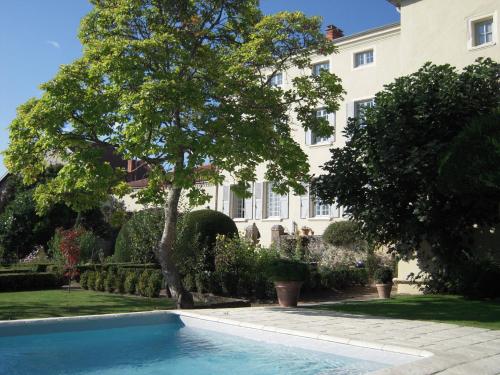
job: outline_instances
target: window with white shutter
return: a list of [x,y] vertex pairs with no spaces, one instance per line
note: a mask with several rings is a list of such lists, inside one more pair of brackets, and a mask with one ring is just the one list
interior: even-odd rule
[[256,220],[258,220],[262,219],[263,199],[263,183],[261,182],[257,182],[255,183],[254,194],[254,216]]

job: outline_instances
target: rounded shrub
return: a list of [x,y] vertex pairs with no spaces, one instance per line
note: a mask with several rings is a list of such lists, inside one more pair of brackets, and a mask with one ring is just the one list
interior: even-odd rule
[[89,275],[89,271],[86,271],[82,273],[80,277],[80,285],[83,289],[88,290],[89,288],[88,281]]
[[135,294],[136,292],[137,285],[138,281],[138,276],[136,272],[134,271],[128,271],[125,278],[124,285],[125,292],[131,294]]
[[96,276],[96,272],[94,271],[88,271],[87,289],[96,290],[96,282],[95,284]]
[[269,263],[267,267],[267,271],[269,278],[273,281],[305,281],[308,276],[308,268],[307,264],[299,261],[287,259],[275,259]]
[[151,298],[155,298],[159,297],[161,289],[163,278],[163,277],[160,271],[151,271],[149,275],[149,277],[147,281],[146,293],[145,293],[147,297]]
[[360,228],[359,224],[353,221],[340,221],[331,223],[326,229],[323,234],[323,241],[331,245],[338,246],[347,246],[352,245],[358,243],[362,241],[360,232]]
[[115,291],[116,285],[116,271],[112,270],[108,271],[104,283],[105,290],[111,293]]
[[115,247],[114,260],[121,263],[127,262],[142,263],[156,263],[156,258],[155,253],[162,235],[164,220],[164,214],[162,209],[153,208],[144,210],[134,213],[130,219],[123,225],[116,239]]
[[393,276],[393,272],[391,268],[387,267],[381,267],[376,270],[374,274],[374,278],[377,283],[384,284],[392,283]]
[[96,272],[95,286],[95,290],[98,291],[105,291],[105,280],[107,276],[107,272],[103,271],[99,272]]
[[151,272],[148,270],[144,270],[139,276],[137,287],[137,291],[139,295],[143,296],[147,296],[147,291],[148,283]]
[[125,293],[125,285],[126,271],[122,269],[119,269],[116,274],[115,281],[115,290],[119,292],[118,293],[122,294]]

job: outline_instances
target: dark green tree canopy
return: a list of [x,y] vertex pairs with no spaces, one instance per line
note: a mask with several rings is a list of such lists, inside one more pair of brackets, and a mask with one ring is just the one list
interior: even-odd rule
[[351,119],[345,131],[348,140],[345,149],[332,149],[332,159],[323,166],[326,173],[318,178],[313,190],[322,200],[331,202],[335,200],[357,221],[361,223],[363,232],[376,242],[388,245],[403,258],[412,258],[424,239],[430,244],[432,260],[443,265],[466,262],[473,257],[471,239],[477,228],[489,228],[499,222],[500,186],[498,176],[500,161],[499,105],[500,101],[499,64],[490,60],[481,60],[460,72],[448,65],[437,66],[429,63],[414,74],[397,79],[376,96],[376,106],[366,111],[366,119]]

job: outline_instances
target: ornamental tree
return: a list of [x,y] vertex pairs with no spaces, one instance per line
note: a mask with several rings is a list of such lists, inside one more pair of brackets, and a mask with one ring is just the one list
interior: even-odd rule
[[75,228],[64,230],[58,229],[58,234],[61,238],[59,246],[59,249],[63,257],[64,265],[64,272],[68,279],[68,293],[71,289],[71,282],[79,273],[77,266],[80,260],[80,247],[79,240],[83,233],[82,229]]
[[[185,192],[193,205],[207,200],[207,193],[195,183],[201,179],[214,184],[222,183],[225,173],[231,173],[238,180],[237,191],[244,196],[250,183],[256,179],[255,169],[258,164],[266,164],[266,179],[273,182],[277,193],[291,188],[300,193],[309,171],[306,155],[292,138],[293,124],[312,130],[318,135],[327,136],[332,132],[325,119],[316,118],[314,110],[320,106],[335,113],[342,94],[340,79],[326,71],[314,76],[310,74],[311,56],[332,54],[334,46],[322,33],[320,19],[297,12],[263,16],[258,7],[258,0],[90,0],[95,8],[82,20],[79,37],[83,45],[83,56],[72,64],[63,66],[54,78],[41,86],[43,93],[40,99],[32,99],[19,108],[17,117],[10,126],[10,143],[5,160],[10,169],[21,174],[27,184],[36,179],[47,166],[46,158],[56,156],[65,164],[55,178],[37,188],[36,198],[40,211],[62,200],[77,210],[85,210],[106,198],[109,193],[124,194],[126,190],[119,171],[102,161],[100,145],[111,145],[124,159],[140,159],[150,166],[149,186],[139,194],[140,201],[161,204],[165,211],[164,229],[157,256],[170,286],[178,298],[178,306],[192,306],[192,299],[182,285],[172,255],[181,193]],[[307,74],[289,79],[289,89],[283,90],[270,84],[273,75],[293,66],[303,69]],[[213,165],[212,169],[198,168],[207,161]]]
[[[350,119],[345,134],[347,141],[345,149],[331,149],[332,159],[324,165],[325,174],[318,178],[313,190],[323,201],[338,201],[354,219],[362,224],[362,229],[372,240],[386,245],[405,260],[417,256],[421,267],[436,279],[445,280],[446,287],[457,290],[465,269],[480,261],[473,239],[481,231],[487,232],[499,222],[500,180],[498,172],[500,161],[499,105],[500,101],[499,64],[488,59],[479,61],[460,72],[448,65],[437,66],[429,63],[414,74],[397,79],[376,96],[375,107],[366,111],[363,119]],[[490,249],[497,254],[499,249]]]

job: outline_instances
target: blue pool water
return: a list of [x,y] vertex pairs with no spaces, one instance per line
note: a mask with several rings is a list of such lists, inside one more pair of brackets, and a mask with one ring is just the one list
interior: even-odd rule
[[79,375],[164,375],[207,375],[211,374],[252,375],[263,375],[362,374],[382,368],[387,365],[278,345],[264,343],[209,331],[184,327],[180,320],[171,320],[149,324],[129,322],[115,327],[109,322],[94,323],[81,326],[68,324],[64,326],[50,325],[36,329],[28,327],[7,331],[0,326],[0,374],[11,375],[21,374],[52,375],[66,374]]

